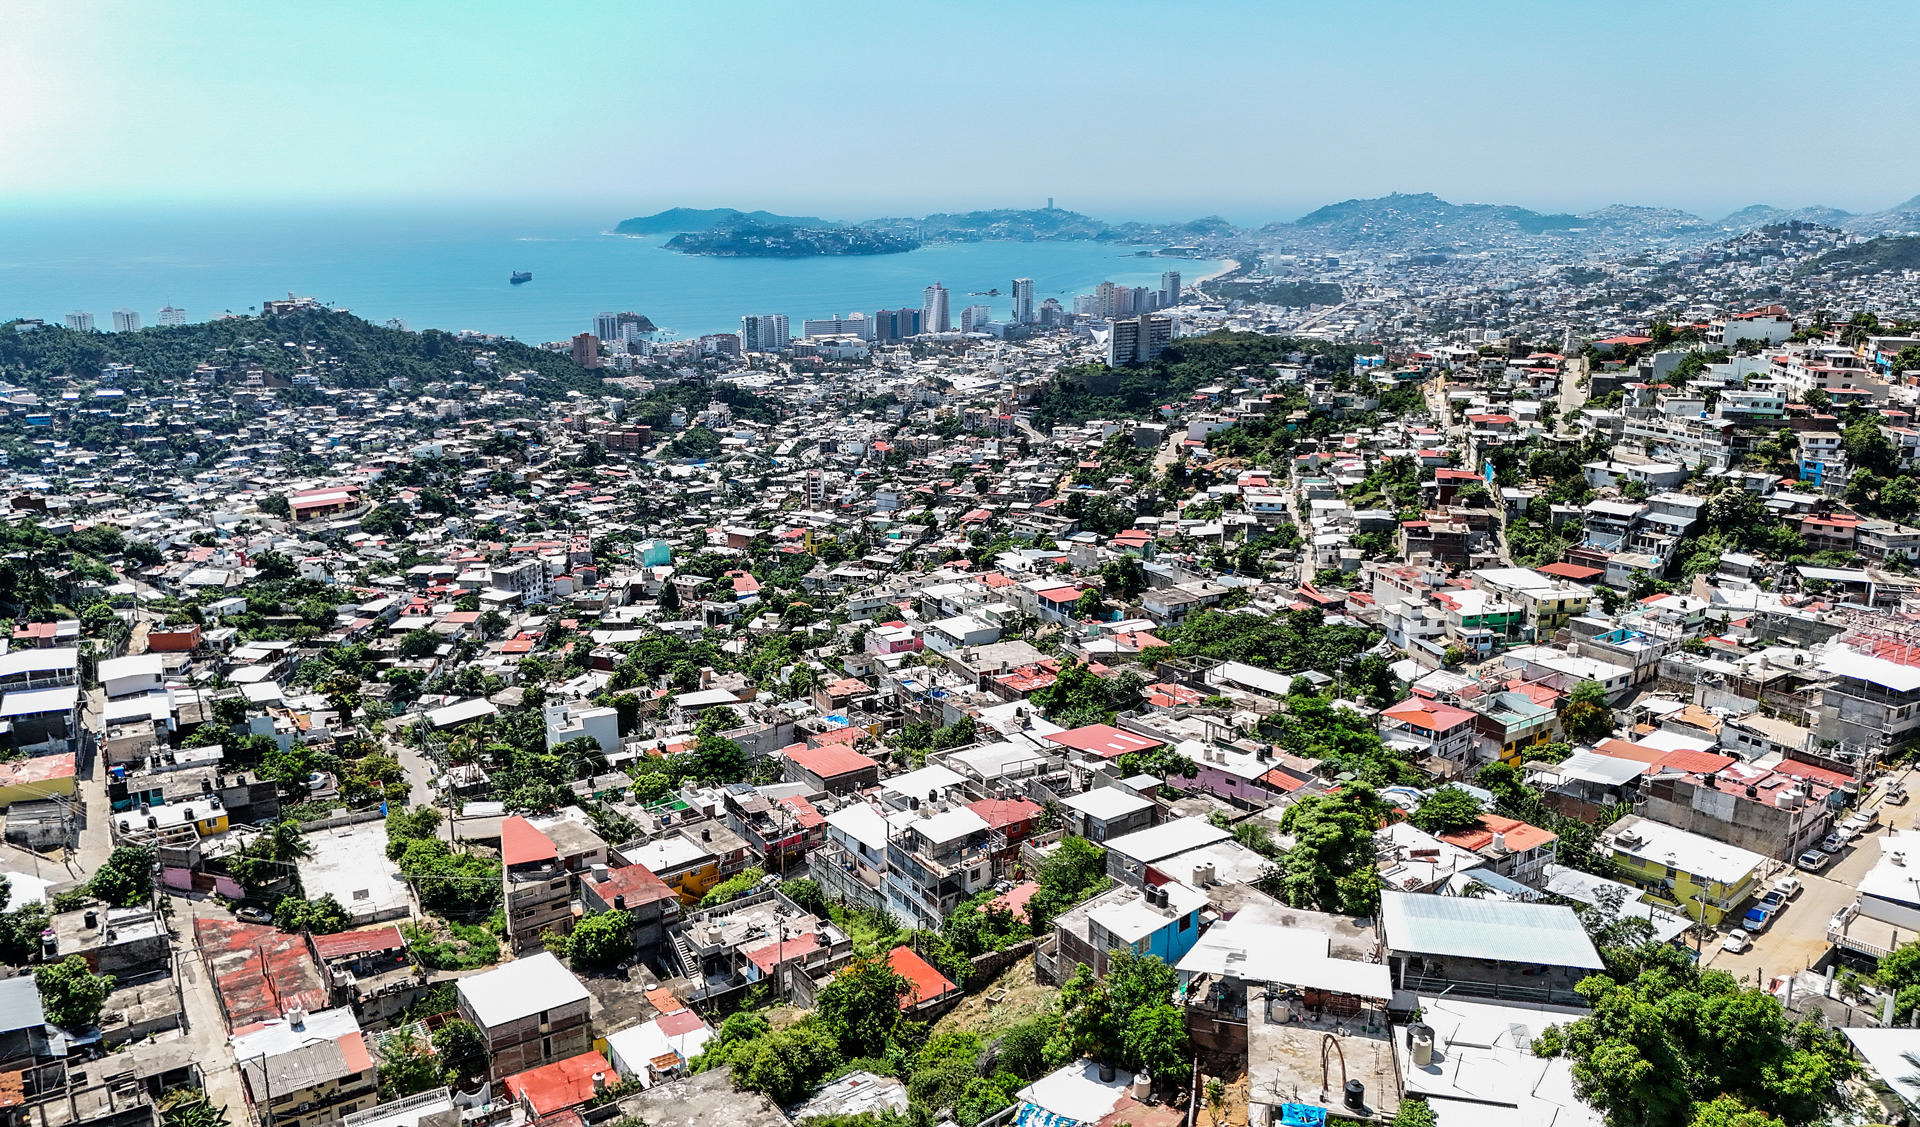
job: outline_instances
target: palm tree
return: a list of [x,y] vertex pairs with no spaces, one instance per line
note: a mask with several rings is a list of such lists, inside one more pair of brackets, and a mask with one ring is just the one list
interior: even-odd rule
[[267,830],[263,839],[269,859],[281,862],[288,862],[311,854],[310,848],[305,841],[298,824],[291,819],[283,819],[272,824]]
[[225,1110],[213,1104],[202,1090],[186,1088],[174,1088],[164,1093],[159,1102],[161,1127],[230,1127]]

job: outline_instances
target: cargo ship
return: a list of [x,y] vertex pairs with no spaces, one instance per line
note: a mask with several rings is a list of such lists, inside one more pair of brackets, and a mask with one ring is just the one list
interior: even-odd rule
[[513,271],[510,275],[510,283],[514,285],[522,284],[531,280],[533,276],[530,271]]

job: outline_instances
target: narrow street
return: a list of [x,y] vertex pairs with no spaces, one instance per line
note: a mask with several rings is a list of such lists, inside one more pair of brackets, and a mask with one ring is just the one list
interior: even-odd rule
[[200,955],[193,924],[195,916],[204,910],[209,914],[226,915],[217,909],[207,909],[186,896],[169,895],[175,941],[175,968],[187,1023],[183,1035],[194,1047],[204,1089],[211,1101],[227,1110],[229,1124],[242,1125],[251,1119],[241,1084],[239,1071],[228,1044],[226,1030],[214,986]]

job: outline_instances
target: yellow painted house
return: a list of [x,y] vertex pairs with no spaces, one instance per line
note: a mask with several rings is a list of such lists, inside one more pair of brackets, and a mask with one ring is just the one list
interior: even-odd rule
[[16,802],[42,801],[52,798],[73,798],[76,792],[76,770],[74,753],[67,752],[0,763],[0,810]]
[[1758,891],[1767,857],[1633,814],[1610,825],[1600,838],[1603,849],[1608,850],[1624,875],[1650,893],[1679,907],[1687,916],[1709,925],[1716,925]]

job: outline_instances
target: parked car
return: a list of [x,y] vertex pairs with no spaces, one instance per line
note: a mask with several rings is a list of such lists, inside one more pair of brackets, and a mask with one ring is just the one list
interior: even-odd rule
[[1836,854],[1842,850],[1849,844],[1850,838],[1844,832],[1837,830],[1823,837],[1818,844],[1819,851],[1829,854]]
[[1889,805],[1903,805],[1907,803],[1908,796],[1904,786],[1896,786],[1888,790],[1884,802]]
[[1796,864],[1800,869],[1811,872],[1816,872],[1825,867],[1830,859],[1829,855],[1816,849],[1811,849],[1801,854],[1796,860]]
[[1746,930],[1736,929],[1728,934],[1721,943],[1721,948],[1726,951],[1737,954],[1747,951],[1752,945],[1752,938]]
[[1870,832],[1878,826],[1879,820],[1877,812],[1857,812],[1841,823],[1840,829],[1848,834],[1851,839]]
[[1748,909],[1741,920],[1742,928],[1749,933],[1757,934],[1766,930],[1772,921],[1774,913],[1773,909],[1761,905],[1757,905]]
[[235,909],[234,914],[240,921],[258,924],[268,924],[273,922],[273,915],[262,908],[249,905]]
[[1756,905],[1772,913],[1777,913],[1787,905],[1787,896],[1777,889],[1771,889],[1759,897]]
[[1773,886],[1773,890],[1782,894],[1784,900],[1790,901],[1800,893],[1804,886],[1802,881],[1796,877],[1789,875],[1777,879]]

